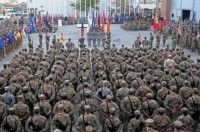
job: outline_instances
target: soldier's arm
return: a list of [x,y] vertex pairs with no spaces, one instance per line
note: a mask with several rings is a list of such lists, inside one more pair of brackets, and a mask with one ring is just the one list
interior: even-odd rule
[[100,125],[100,124],[97,118],[94,116],[94,127],[95,125],[94,130],[97,131],[99,129]]
[[49,123],[45,117],[45,127],[40,131],[43,132],[47,132],[49,129]]
[[132,124],[132,120],[130,120],[130,122],[128,124],[128,132],[132,132],[133,131]]
[[126,103],[125,98],[124,98],[121,103],[121,107],[122,111],[130,115],[132,114],[130,112],[126,110],[125,105]]
[[73,110],[74,107],[72,103],[70,101],[70,112],[68,114],[69,116],[73,115],[74,111]]
[[67,127],[65,132],[70,132],[71,124],[71,120],[69,116],[68,117],[67,122],[68,120],[67,125]]
[[79,131],[80,131],[84,128],[82,128],[82,122],[83,124],[82,119],[84,117],[80,116],[77,120],[75,124],[75,128]]
[[12,107],[15,103],[15,98],[13,94],[12,97],[12,101],[11,105]]
[[22,130],[22,125],[18,117],[17,124],[17,128],[16,132],[21,132]]
[[50,99],[49,100],[49,101],[53,101],[55,98],[56,93],[55,90],[52,90],[52,94]]
[[170,107],[168,105],[169,101],[168,103],[168,97],[166,97],[164,101],[164,105],[166,109],[170,109]]
[[29,126],[30,121],[31,123],[31,118],[33,117],[31,117],[26,121],[25,126],[25,130],[28,132],[32,132]]

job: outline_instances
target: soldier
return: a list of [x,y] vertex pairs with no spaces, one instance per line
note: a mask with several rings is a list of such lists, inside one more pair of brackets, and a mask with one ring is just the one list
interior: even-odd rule
[[9,115],[4,118],[2,123],[1,126],[1,132],[23,132],[23,127],[22,129],[21,123],[19,117],[15,115],[15,108],[12,107],[8,109],[8,111]]
[[39,35],[39,42],[40,46],[42,46],[42,42],[43,38],[42,32],[40,32]]
[[148,48],[149,46],[149,40],[148,42],[147,38],[146,36],[142,43],[144,48]]
[[158,115],[157,113],[153,118],[153,119],[155,123],[156,128],[155,126],[155,128],[160,131],[166,131],[168,127],[169,126],[171,121],[170,122],[170,118],[165,114],[165,109],[161,107],[156,111],[158,111]]
[[25,129],[27,132],[49,132],[49,123],[46,118],[47,117],[42,116],[40,113],[40,109],[37,105],[36,107],[34,107],[33,111],[34,115],[31,117],[30,116],[26,122]]
[[154,99],[154,95],[152,93],[148,93],[146,96],[147,99],[142,103],[142,109],[141,107],[142,111],[142,112],[146,118],[149,118],[153,115],[154,111],[158,109],[159,107],[159,105],[157,101],[155,100]]
[[167,69],[174,69],[174,67],[176,64],[176,62],[172,59],[172,55],[168,55],[168,57],[164,62],[164,67]]
[[84,100],[81,101],[79,105],[79,111],[82,115],[84,112],[84,106],[86,105],[90,105],[91,109],[91,113],[94,114],[94,111],[95,113],[98,109],[98,106],[95,100],[93,99],[92,98],[92,91],[90,90],[86,90],[84,94]]
[[172,40],[172,51],[175,51],[177,43],[177,39],[174,37]]
[[183,102],[181,97],[179,96],[181,95],[176,94],[177,90],[178,89],[174,86],[172,86],[171,89],[170,94],[166,96],[164,103],[164,105],[168,112],[170,117],[172,120],[176,119],[179,114],[180,114],[180,110],[183,105]]
[[200,100],[199,89],[195,88],[194,87],[192,96],[188,98],[186,102],[187,108],[188,108],[191,115],[195,122],[194,127],[193,126],[194,130],[198,127],[199,120],[200,122],[199,116],[200,118]]
[[[144,130],[144,119],[140,111],[138,110],[137,109],[134,113],[134,115],[135,115],[133,119],[132,118],[128,124],[128,131],[129,132],[140,132]],[[123,130],[126,131],[127,131],[127,130]]]
[[173,122],[174,130],[174,132],[185,132],[184,127],[186,126],[183,126],[183,123],[181,121],[177,120]]
[[113,96],[109,95],[107,95],[106,100],[103,101],[100,106],[100,112],[101,114],[100,119],[103,129],[104,132],[105,130],[105,121],[106,117],[110,115],[110,111],[109,111],[112,107],[116,109],[115,112],[116,112],[115,115],[118,116],[119,116],[119,108],[117,104],[113,101]]
[[28,118],[30,114],[29,108],[28,105],[23,103],[23,95],[18,95],[17,98],[18,103],[14,105],[15,111],[15,115],[18,116],[21,122],[22,126],[25,126],[25,123]]
[[92,126],[94,131],[98,131],[99,127],[99,123],[96,116],[90,113],[90,107],[91,106],[87,105],[85,107],[85,113],[83,115],[79,116],[79,117],[76,122],[75,127],[78,132],[83,132],[85,131],[87,126]]
[[190,115],[189,116],[188,109],[184,107],[180,110],[182,111],[182,115],[179,116],[177,120],[181,121],[185,127],[185,131],[189,131],[193,126],[194,125],[194,121]]
[[122,130],[122,124],[120,120],[116,115],[115,113],[117,112],[115,111],[116,109],[112,107],[111,109],[110,107],[109,113],[110,111],[110,115],[106,118],[105,123],[105,132],[121,132]]
[[158,33],[156,35],[156,47],[159,48],[160,46],[161,35],[162,34]]
[[132,47],[139,48],[140,48],[141,44],[140,37],[137,37],[137,38],[134,43],[134,46]]
[[146,120],[145,119],[146,131],[149,132],[158,132],[158,131],[154,129],[154,120],[149,118]]
[[96,35],[97,39],[97,44],[100,48],[101,38],[101,33],[99,32],[97,32],[97,37]]
[[56,43],[56,35],[53,35],[52,44],[55,45]]
[[52,113],[52,107],[49,102],[45,99],[45,95],[44,94],[40,94],[38,98],[39,98],[39,102],[35,105],[39,107],[40,107],[40,112],[42,116],[44,116],[49,120]]
[[1,94],[2,103],[3,102],[10,107],[14,105],[15,103],[15,99],[14,95],[10,92],[11,90],[9,86],[7,86],[4,88],[5,92],[2,96]]
[[113,94],[110,88],[106,87],[101,87],[103,88],[99,88],[97,91],[95,96],[97,100],[101,103],[104,99],[107,99],[105,98],[109,95],[113,96]]
[[139,98],[135,96],[135,92],[134,89],[130,89],[129,91],[129,95],[122,100],[121,104],[121,108],[123,112],[123,119],[124,127],[124,131],[128,129],[126,128],[127,124],[130,120],[130,119],[134,117],[134,111],[136,110],[140,110],[141,108],[141,103],[139,99],[137,99]]
[[48,52],[49,48],[50,36],[47,32],[45,36],[46,42],[45,40],[46,45],[46,49]]
[[31,54],[33,54],[33,41],[30,39],[32,38],[28,39],[30,41],[28,42],[29,52]]
[[71,132],[71,121],[69,115],[65,113],[64,109],[64,105],[63,104],[59,104],[58,107],[58,113],[54,115],[53,119],[52,120],[52,130],[58,129],[62,131],[63,132]]
[[167,32],[165,31],[162,36],[163,45],[165,46],[167,38]]
[[193,91],[189,84],[189,81],[184,81],[184,85],[181,89],[180,87],[178,94],[182,97],[182,99],[184,102],[185,105],[185,101],[191,96],[192,96],[192,93]]
[[153,43],[154,37],[152,33],[150,33],[150,48],[154,47],[153,46]]

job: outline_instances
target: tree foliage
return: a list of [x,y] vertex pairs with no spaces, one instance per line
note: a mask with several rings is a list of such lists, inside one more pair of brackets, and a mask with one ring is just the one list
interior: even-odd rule
[[90,1],[91,3],[91,7],[94,9],[98,10],[99,8],[99,4],[100,0],[79,0],[76,2],[71,4],[71,6],[75,8],[76,6],[76,9],[80,11],[80,7],[81,7],[81,11],[84,11],[85,9],[85,1],[86,3],[86,10],[88,11],[90,8]]

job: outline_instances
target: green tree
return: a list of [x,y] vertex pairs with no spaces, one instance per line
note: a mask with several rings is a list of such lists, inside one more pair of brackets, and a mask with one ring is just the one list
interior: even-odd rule
[[[98,10],[99,8],[99,1],[101,0],[79,0],[76,2],[71,4],[71,6],[75,8],[76,6],[76,9],[80,11],[80,7],[81,7],[81,11],[85,11],[85,8],[87,12],[90,8],[90,4],[92,8]],[[85,1],[86,3],[86,9],[85,6]],[[90,3],[91,1],[91,5]]]

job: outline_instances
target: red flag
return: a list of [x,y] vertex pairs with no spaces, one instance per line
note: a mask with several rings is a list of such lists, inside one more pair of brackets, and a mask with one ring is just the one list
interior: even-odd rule
[[110,33],[111,32],[110,25],[110,16],[108,14],[107,25],[107,32]]
[[84,24],[82,22],[81,31],[81,38],[85,37],[84,36]]
[[102,32],[104,32],[104,28],[105,20],[105,15],[103,11],[102,22],[101,20],[102,26],[101,28]]
[[153,25],[152,26],[154,31],[155,31],[159,30],[160,24],[159,25],[157,14],[156,14]]

